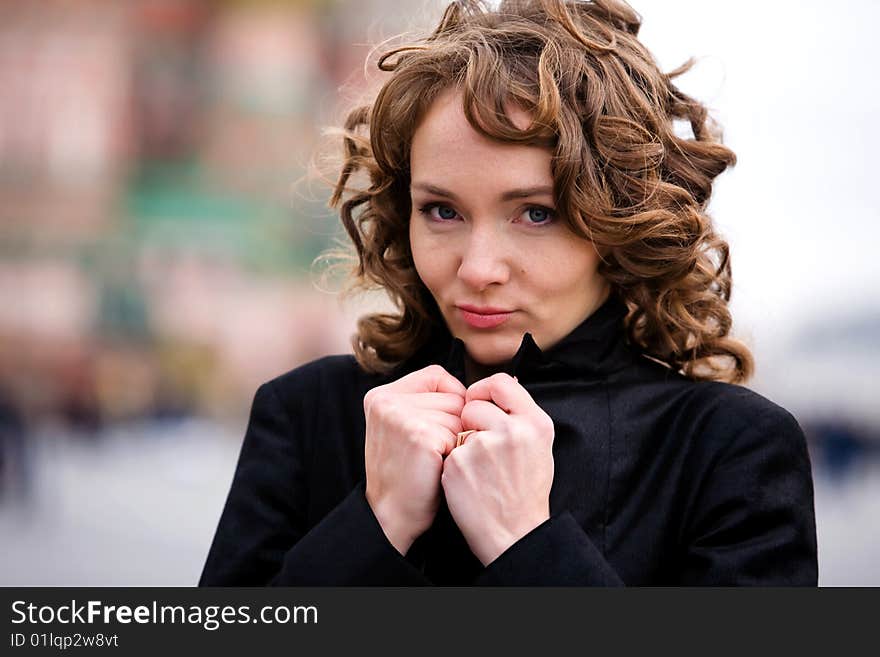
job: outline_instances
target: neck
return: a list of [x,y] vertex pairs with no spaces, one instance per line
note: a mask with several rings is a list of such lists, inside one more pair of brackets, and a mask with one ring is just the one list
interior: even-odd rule
[[465,364],[465,383],[468,387],[475,382],[492,375],[497,372],[505,370],[503,365],[484,365],[475,361],[466,353],[464,358]]

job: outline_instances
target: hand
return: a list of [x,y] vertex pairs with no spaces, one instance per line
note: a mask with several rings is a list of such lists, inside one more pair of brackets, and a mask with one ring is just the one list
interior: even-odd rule
[[442,491],[440,481],[444,458],[454,447],[456,434],[462,430],[460,415],[464,405],[465,386],[440,365],[431,365],[388,384],[369,390],[363,399],[366,422],[365,447],[366,498],[386,536],[398,551],[405,555],[416,538],[431,526],[438,510]]
[[461,417],[463,428],[479,431],[468,436],[465,443],[448,455],[444,462],[441,482],[450,512],[472,551],[486,567],[514,543],[549,518],[549,496],[554,473],[552,446],[555,433],[552,419],[537,405],[526,390],[512,377],[503,372],[473,383],[467,390]]

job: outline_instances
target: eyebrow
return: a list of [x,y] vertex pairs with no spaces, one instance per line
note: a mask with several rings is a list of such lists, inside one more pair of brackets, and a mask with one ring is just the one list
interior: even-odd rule
[[[508,190],[502,193],[499,197],[500,201],[505,201],[536,196],[553,196],[553,186],[539,185],[538,186],[519,188]],[[432,184],[417,182],[413,182],[411,187],[427,193],[458,201],[458,197],[452,192]]]

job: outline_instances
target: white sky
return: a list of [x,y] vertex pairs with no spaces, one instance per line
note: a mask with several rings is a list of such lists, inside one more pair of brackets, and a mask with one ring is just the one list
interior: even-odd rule
[[880,23],[880,3],[865,0],[833,3],[781,1],[700,2],[693,0],[633,0],[643,18],[642,39],[667,71],[692,55],[700,57],[700,66],[681,80],[681,87],[710,105],[725,129],[725,141],[738,155],[738,165],[718,179],[711,210],[718,226],[731,241],[734,271],[734,308],[742,326],[763,334],[782,330],[779,324],[800,323],[830,310],[839,315],[857,314],[880,306],[880,270],[876,256],[880,214],[876,200],[875,163],[880,145],[876,123],[880,113],[880,86],[876,69],[880,56],[876,26]]
[[877,244],[880,240],[875,164],[880,148],[876,125],[880,114],[880,86],[878,82],[880,2],[851,0],[837,3],[781,1],[699,2],[695,0],[632,0],[644,19],[640,37],[667,71],[694,55],[699,65],[679,81],[682,89],[707,103],[724,128],[725,143],[737,153],[738,165],[718,178],[710,208],[714,221],[731,245],[734,282],[732,307],[735,333],[746,340],[757,358],[757,376],[749,385],[801,416],[831,414],[880,423],[880,353],[871,345],[852,346],[845,359],[838,353],[848,345],[818,343],[797,347],[791,340],[808,325],[844,323],[860,316],[880,314],[880,269]]

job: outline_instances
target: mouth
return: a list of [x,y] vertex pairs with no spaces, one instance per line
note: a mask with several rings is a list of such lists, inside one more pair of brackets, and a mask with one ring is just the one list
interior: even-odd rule
[[494,308],[478,308],[471,306],[456,306],[461,317],[466,323],[474,328],[485,329],[494,328],[501,325],[512,315],[514,311],[499,310]]

